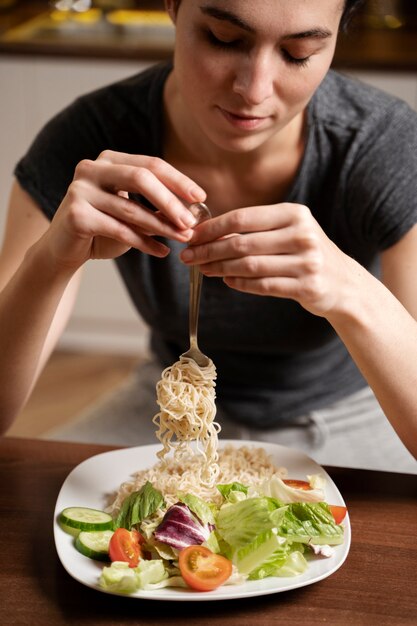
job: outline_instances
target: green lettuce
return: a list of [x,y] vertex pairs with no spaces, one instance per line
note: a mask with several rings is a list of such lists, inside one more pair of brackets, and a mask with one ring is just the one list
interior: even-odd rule
[[271,576],[290,576],[304,572],[308,564],[303,556],[304,546],[311,543],[321,545],[336,545],[343,542],[343,527],[335,524],[331,511],[326,503],[295,503],[285,504],[271,497],[253,497],[232,504],[228,502],[222,505],[216,518],[216,531],[220,539],[221,553],[231,559],[241,573],[252,579],[259,579]]
[[123,593],[127,594],[134,593],[138,588],[136,576],[134,570],[130,568],[127,562],[117,562],[112,563],[109,567],[104,567],[99,580],[100,585],[104,590],[116,593]]
[[127,497],[124,501],[117,517],[114,522],[114,529],[121,527],[129,530],[157,511],[160,507],[165,506],[165,502],[162,493],[154,488],[148,480],[139,491],[134,492]]
[[335,545],[343,543],[344,537],[344,530],[342,526],[335,524],[333,516],[326,502],[314,503],[297,502],[290,504],[285,507],[285,512],[278,527],[278,531],[279,535],[292,542],[297,542],[307,544],[311,543],[319,545]]
[[141,589],[145,589],[168,578],[168,574],[162,560],[141,560],[136,568],[130,568],[127,562],[115,561],[109,566],[103,568],[99,581],[100,586],[105,590],[115,593],[131,594]]
[[220,484],[216,487],[226,501],[235,502],[242,500],[247,496],[248,492],[248,487],[242,484],[237,482],[226,484]]
[[[237,550],[233,560],[237,567],[240,573],[248,575],[266,565],[273,562],[278,568],[285,563],[289,550],[289,545],[286,540],[278,536],[275,528],[270,530],[260,533],[252,542]],[[253,578],[261,578],[271,574],[257,575]]]
[[276,525],[270,514],[277,509],[276,503],[272,499],[265,497],[261,498],[249,498],[233,504],[227,503],[222,506],[219,511],[216,520],[216,529],[219,535],[234,549],[240,548],[254,541],[257,536]]
[[[308,562],[304,557],[302,551],[298,550],[295,550],[289,554],[284,564],[279,568],[268,574],[270,576],[288,577],[293,576],[299,575],[305,572],[308,566]],[[291,546],[294,547],[294,544]]]
[[304,548],[302,544],[291,543],[276,534],[276,528],[261,535],[251,544],[238,551],[236,562],[239,572],[249,574],[249,580],[257,580],[269,577],[282,576],[290,576],[297,575],[305,571],[308,565],[307,562],[303,556]]
[[213,507],[209,504],[197,496],[191,494],[187,494],[179,493],[178,497],[181,502],[187,505],[191,512],[199,519],[202,524],[210,524],[214,525],[215,521]]

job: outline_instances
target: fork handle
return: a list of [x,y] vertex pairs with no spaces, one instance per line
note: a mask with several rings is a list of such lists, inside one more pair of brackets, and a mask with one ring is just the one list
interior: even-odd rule
[[198,266],[190,266],[190,285],[189,308],[189,323],[190,345],[192,347],[197,347],[197,338],[198,322],[200,301],[202,281],[202,275]]
[[[198,266],[190,266],[190,286],[189,309],[189,325],[190,347],[198,347],[197,340],[198,321],[202,281],[202,275]],[[203,203],[194,203],[189,206],[189,209],[197,220],[197,224],[211,217],[210,209]]]

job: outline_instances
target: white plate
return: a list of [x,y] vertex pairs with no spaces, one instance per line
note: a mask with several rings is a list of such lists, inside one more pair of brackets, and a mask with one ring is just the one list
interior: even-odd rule
[[[73,578],[87,586],[106,593],[99,587],[98,582],[102,565],[80,554],[74,547],[73,538],[62,530],[57,521],[59,513],[67,506],[85,506],[101,509],[106,506],[108,495],[116,491],[122,482],[127,480],[137,471],[149,468],[157,462],[156,452],[160,450],[160,445],[150,445],[112,451],[93,456],[79,465],[69,474],[60,491],[56,504],[54,518],[54,535],[57,552],[64,567]],[[344,544],[335,547],[334,554],[329,558],[312,558],[306,572],[299,576],[284,578],[269,578],[258,581],[248,581],[241,585],[231,586],[223,586],[211,592],[196,592],[181,588],[168,588],[152,591],[139,591],[131,596],[136,598],[169,601],[198,601],[234,599],[271,594],[290,590],[312,584],[333,574],[343,563],[348,555],[351,539],[350,524],[348,514],[344,521],[345,535]],[[257,447],[261,446],[270,454],[275,465],[287,467],[289,478],[305,479],[306,475],[320,473],[326,477],[326,499],[330,504],[345,505],[343,498],[333,481],[323,468],[306,455],[298,451],[274,444],[240,441],[228,441],[222,440],[220,446],[231,443],[237,447],[245,445]]]

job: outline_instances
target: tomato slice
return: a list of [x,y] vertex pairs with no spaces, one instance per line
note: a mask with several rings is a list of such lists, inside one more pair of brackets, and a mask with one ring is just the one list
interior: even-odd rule
[[143,543],[143,538],[137,530],[133,529],[130,531],[124,528],[118,528],[112,536],[109,545],[109,554],[111,561],[123,561],[128,563],[132,568],[137,566],[142,555],[140,543]]
[[292,488],[304,490],[311,490],[311,487],[309,482],[303,480],[293,479],[283,479],[283,482],[288,486]]
[[341,524],[346,514],[347,510],[347,508],[343,506],[333,505],[329,505],[330,510],[334,518],[336,524]]
[[231,561],[220,555],[214,553],[205,547],[197,545],[198,546],[189,546],[181,551],[179,555],[179,567],[183,578],[190,587],[198,591],[208,591],[213,590],[220,586],[229,578],[232,573],[232,565]]

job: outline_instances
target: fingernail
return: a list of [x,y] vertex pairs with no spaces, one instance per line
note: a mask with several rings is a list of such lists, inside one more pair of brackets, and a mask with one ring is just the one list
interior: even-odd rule
[[195,225],[197,221],[195,217],[189,212],[182,216],[182,221],[185,225],[187,228],[195,226]]
[[181,253],[181,259],[185,262],[189,262],[193,260],[194,256],[195,256],[193,251],[188,248]]
[[194,233],[195,232],[191,229],[185,229],[187,230],[183,230],[179,231],[177,235],[179,239],[180,239],[183,241],[189,242],[191,239]]
[[205,193],[201,188],[197,187],[192,187],[189,191],[191,198],[196,201],[200,202],[205,200],[206,195]]

